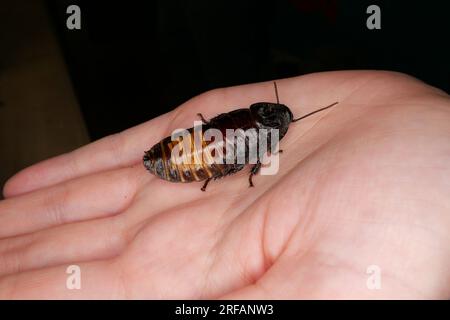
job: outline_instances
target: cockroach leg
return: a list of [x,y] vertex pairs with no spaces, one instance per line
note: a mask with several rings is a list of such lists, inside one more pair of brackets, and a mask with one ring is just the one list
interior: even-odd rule
[[197,116],[199,116],[203,123],[205,124],[209,123],[208,122],[201,113],[197,113]]
[[206,188],[208,184],[212,178],[208,178],[203,185],[201,189],[201,191],[206,191]]
[[252,168],[249,177],[249,187],[254,187],[252,180],[252,177],[257,174],[261,167],[261,163],[258,159],[258,161]]

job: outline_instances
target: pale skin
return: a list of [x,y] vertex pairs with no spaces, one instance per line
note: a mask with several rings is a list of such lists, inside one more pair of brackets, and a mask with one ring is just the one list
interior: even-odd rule
[[[142,164],[143,152],[177,128],[190,127],[200,112],[207,118],[261,101],[274,101],[273,83],[268,82],[214,90],[190,100],[172,112],[115,135],[97,141],[74,151],[31,166],[12,177],[4,187],[5,200],[0,202],[0,298],[102,298],[109,299],[138,298],[235,299],[360,298],[450,298],[450,99],[445,93],[403,74],[371,71],[346,71],[314,74],[277,81],[281,103],[288,105],[297,117],[337,101],[337,106],[293,124],[280,144],[280,171],[275,175],[253,177],[255,188],[248,188],[249,167],[235,175],[210,183],[206,192],[199,191],[202,183],[176,184],[160,180],[147,172]],[[81,290],[66,289],[67,269],[71,264],[81,267]],[[374,264],[381,272],[381,288],[373,290],[367,287],[367,269]]]

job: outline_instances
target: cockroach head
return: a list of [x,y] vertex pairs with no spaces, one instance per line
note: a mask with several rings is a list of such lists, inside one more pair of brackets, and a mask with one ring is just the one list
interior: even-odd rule
[[259,128],[274,129],[278,129],[280,139],[285,135],[287,131],[289,126],[293,119],[293,115],[290,109],[285,105],[277,103],[259,102],[261,103],[256,103],[250,106],[250,110],[254,119],[255,119]]

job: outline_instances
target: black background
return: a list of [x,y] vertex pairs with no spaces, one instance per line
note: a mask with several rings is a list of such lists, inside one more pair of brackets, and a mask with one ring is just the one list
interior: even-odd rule
[[[48,319],[65,317],[69,316],[74,319],[86,318],[86,314],[92,317],[136,318],[145,315],[150,318],[183,320],[181,319],[267,319],[296,319],[306,317],[332,319],[340,316],[350,319],[379,319],[386,318],[387,313],[391,318],[410,318],[414,317],[422,318],[429,317],[431,312],[444,314],[448,309],[449,301],[324,301],[302,301],[284,300],[269,301],[247,300],[243,301],[237,300],[226,302],[206,300],[198,301],[190,300],[164,301],[4,301],[0,302],[3,312],[9,309],[17,316],[28,316],[31,312],[35,315],[41,315]],[[270,304],[274,306],[274,315],[228,315],[210,314],[206,317],[198,316],[176,315],[174,310],[184,303],[189,306],[207,306],[217,308],[219,304],[235,305],[260,304]]]
[[[449,14],[442,2],[317,0],[251,1],[193,1],[171,0],[149,1],[84,1],[48,0],[47,5],[67,63],[71,77],[91,138],[95,139],[127,128],[169,111],[195,95],[213,88],[299,75],[312,72],[348,69],[383,69],[405,72],[450,93],[449,45]],[[81,30],[67,30],[66,25],[66,7],[75,3],[81,7]],[[381,30],[369,30],[366,26],[367,6],[377,4],[381,10]]]

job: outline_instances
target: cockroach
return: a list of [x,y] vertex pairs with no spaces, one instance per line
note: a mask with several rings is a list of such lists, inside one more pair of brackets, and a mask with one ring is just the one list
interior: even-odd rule
[[[208,184],[212,179],[222,178],[235,173],[241,170],[250,162],[250,158],[246,155],[244,163],[229,163],[225,161],[218,163],[212,163],[204,161],[194,164],[177,164],[171,160],[172,150],[180,141],[172,141],[172,137],[168,136],[144,153],[143,162],[148,171],[160,178],[172,182],[182,182],[205,181],[201,189],[204,192]],[[274,81],[275,92],[277,103],[262,102],[254,103],[248,108],[237,109],[227,113],[223,113],[207,121],[200,112],[197,114],[203,122],[201,133],[211,128],[220,130],[224,135],[227,129],[241,129],[244,131],[250,129],[255,129],[257,133],[260,129],[279,129],[279,141],[285,136],[291,123],[304,119],[314,114],[332,107],[337,104],[337,102],[307,114],[294,120],[293,114],[287,106],[279,103],[277,85]],[[261,167],[261,155],[258,155],[256,161],[250,171],[249,178],[249,187],[254,187],[252,177],[257,174]],[[195,133],[194,127],[187,130],[191,138],[193,152],[197,152],[202,150],[196,150],[193,142]],[[200,148],[205,148],[208,144],[202,137]],[[248,141],[246,138],[245,143],[245,148],[248,152]],[[236,149],[236,141],[231,145]],[[272,144],[269,138],[268,145]]]

